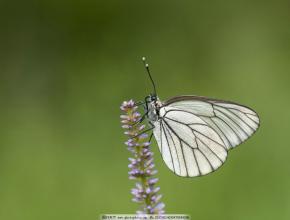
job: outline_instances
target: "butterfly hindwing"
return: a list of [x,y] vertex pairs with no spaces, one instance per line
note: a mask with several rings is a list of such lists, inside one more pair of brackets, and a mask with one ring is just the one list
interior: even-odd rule
[[164,107],[160,113],[162,119],[154,123],[155,128],[154,131],[154,135],[158,143],[159,148],[166,165],[175,173],[180,176],[186,176],[190,177],[204,175],[209,173],[215,170],[222,165],[225,160],[226,160],[227,152],[222,140],[216,132],[201,119],[193,114],[171,107]]

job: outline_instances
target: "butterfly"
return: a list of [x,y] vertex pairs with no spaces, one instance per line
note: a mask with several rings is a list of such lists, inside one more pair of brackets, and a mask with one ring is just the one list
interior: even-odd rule
[[149,66],[144,57],[142,57],[144,64],[153,86],[154,92],[145,97],[145,101],[140,103],[144,106],[145,113],[141,120],[147,118],[152,127],[145,131],[153,130],[153,134],[157,142],[160,152],[165,163],[169,169],[179,176],[186,177],[193,177],[206,175],[216,170],[223,165],[226,160],[229,150],[237,146],[246,140],[255,133],[259,126],[260,122],[258,114],[251,108],[233,102],[199,96],[190,95],[186,96],[177,96],[165,101],[161,101],[157,95],[155,84],[149,70]]

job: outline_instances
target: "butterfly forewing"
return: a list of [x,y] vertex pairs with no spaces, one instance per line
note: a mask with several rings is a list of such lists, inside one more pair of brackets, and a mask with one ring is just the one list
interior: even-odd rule
[[164,161],[169,168],[177,175],[189,177],[205,175],[216,170],[225,162],[227,155],[227,150],[236,146],[252,135],[257,129],[259,125],[259,118],[255,111],[247,107],[231,102],[195,96],[179,96],[171,99],[165,102],[159,111],[159,120],[152,123],[155,127],[153,132],[157,142]]

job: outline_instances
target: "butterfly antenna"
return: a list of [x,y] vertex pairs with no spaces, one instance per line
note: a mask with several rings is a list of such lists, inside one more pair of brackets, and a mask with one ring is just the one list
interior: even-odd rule
[[146,58],[144,57],[142,57],[142,60],[145,68],[148,74],[150,79],[153,86],[154,92],[155,97],[157,93],[156,92],[156,87],[153,79],[150,72],[149,65],[146,61]]

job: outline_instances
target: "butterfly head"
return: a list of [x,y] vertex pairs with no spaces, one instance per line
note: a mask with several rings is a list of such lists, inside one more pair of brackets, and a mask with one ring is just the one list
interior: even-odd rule
[[152,94],[152,92],[149,96],[149,98],[150,102],[154,102],[158,100],[158,98],[156,94]]
[[157,108],[159,108],[161,103],[159,97],[155,94],[153,93],[152,95],[152,93],[145,98],[145,99],[148,104],[151,104]]

